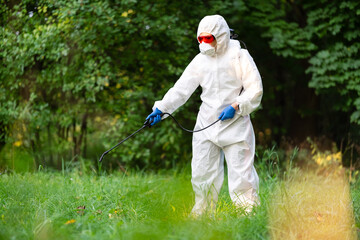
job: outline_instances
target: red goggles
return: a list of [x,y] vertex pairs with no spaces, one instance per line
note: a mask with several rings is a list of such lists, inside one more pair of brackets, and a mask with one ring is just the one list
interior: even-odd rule
[[210,43],[214,41],[215,39],[216,38],[212,35],[208,35],[204,36],[200,36],[199,35],[198,40],[201,44],[202,42],[206,43]]

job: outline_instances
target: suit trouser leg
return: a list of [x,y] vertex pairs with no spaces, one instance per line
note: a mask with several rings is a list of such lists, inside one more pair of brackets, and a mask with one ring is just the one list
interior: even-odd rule
[[193,157],[191,167],[192,165],[192,183],[193,189],[195,193],[195,204],[192,210],[192,214],[199,215],[203,213],[210,208],[211,209],[215,209],[215,207],[221,187],[223,183],[224,173],[224,167],[223,161],[224,157],[221,151],[221,148],[209,140],[198,138],[197,136],[193,136]]
[[243,207],[251,209],[255,204],[259,204],[259,201],[257,193],[258,190],[259,180],[258,176],[253,164],[254,163],[255,147],[248,144],[244,141],[232,144],[223,148],[228,168],[228,177],[229,193],[232,200],[236,206]]

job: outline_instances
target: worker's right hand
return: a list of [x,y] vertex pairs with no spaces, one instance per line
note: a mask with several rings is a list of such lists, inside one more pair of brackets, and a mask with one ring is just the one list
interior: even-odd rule
[[148,120],[152,123],[150,125],[152,126],[156,124],[161,121],[161,117],[162,111],[161,111],[157,108],[145,119]]
[[236,110],[232,105],[230,105],[226,108],[225,108],[218,118],[219,119],[223,120],[222,121],[233,118],[235,114]]

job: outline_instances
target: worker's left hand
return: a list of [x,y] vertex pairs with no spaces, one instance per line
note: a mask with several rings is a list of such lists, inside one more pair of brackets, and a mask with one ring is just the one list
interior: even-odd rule
[[148,120],[151,122],[151,126],[152,126],[161,121],[161,117],[162,111],[161,111],[157,108],[145,119]]
[[218,119],[221,119],[222,121],[233,118],[235,114],[235,110],[236,112],[235,108],[230,105],[228,107],[224,109],[222,113],[220,115]]

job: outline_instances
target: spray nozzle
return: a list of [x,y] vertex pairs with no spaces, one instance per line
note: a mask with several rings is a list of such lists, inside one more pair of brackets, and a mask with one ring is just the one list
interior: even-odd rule
[[153,122],[150,118],[148,119],[144,122],[145,127],[146,126],[151,127],[151,123]]

